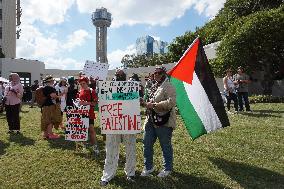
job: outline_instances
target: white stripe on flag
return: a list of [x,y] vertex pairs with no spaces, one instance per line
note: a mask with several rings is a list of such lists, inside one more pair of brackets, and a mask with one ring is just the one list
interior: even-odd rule
[[208,98],[208,97],[195,72],[194,71],[192,85],[189,84],[184,82],[183,83],[189,99],[198,115],[202,122],[207,132],[208,133],[222,127],[222,125],[213,107]]

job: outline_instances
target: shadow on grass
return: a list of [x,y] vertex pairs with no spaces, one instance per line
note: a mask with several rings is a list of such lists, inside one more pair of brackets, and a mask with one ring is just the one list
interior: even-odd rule
[[229,161],[221,158],[214,158],[210,157],[209,160],[217,166],[218,168],[223,170],[225,174],[226,174],[236,181],[244,188],[269,188],[274,189],[279,188],[284,188],[284,175],[282,175],[276,172],[271,171],[267,169],[257,167],[249,165],[244,163],[236,162]]
[[[151,188],[159,189],[180,188],[185,188],[212,189],[219,189],[224,188],[226,187],[216,182],[212,181],[207,178],[203,177],[198,177],[187,174],[180,173],[176,172],[174,172],[167,178],[159,178],[155,176],[147,177],[140,177],[138,173],[137,174],[135,181],[137,181],[135,183],[131,183],[127,182],[125,176],[115,176],[113,180],[110,181],[110,185],[120,186],[122,188],[146,188],[153,189]],[[154,175],[158,173],[154,171]]]
[[246,115],[250,117],[254,117],[258,118],[263,117],[270,117],[281,118],[280,114],[278,117],[278,115],[274,115],[269,113],[257,113],[254,111],[253,113],[249,112],[241,112],[238,114]]
[[62,136],[60,138],[52,140],[48,139],[50,140],[46,140],[48,141],[50,147],[52,148],[66,150],[75,150],[75,143],[70,141],[65,140],[65,138],[66,137]]
[[265,114],[278,113],[284,113],[284,111],[280,111],[268,110],[255,110],[252,112],[257,112]]
[[24,113],[29,113],[29,111],[24,111],[22,110],[19,112]]
[[2,111],[2,113],[0,113],[0,119],[6,119],[6,113],[5,115]]
[[6,153],[5,149],[9,147],[10,144],[8,143],[6,143],[2,141],[0,141],[0,156],[5,154]]
[[35,144],[35,140],[32,139],[24,136],[21,132],[20,134],[10,134],[9,137],[9,141],[12,142],[20,144],[22,146],[30,146]]

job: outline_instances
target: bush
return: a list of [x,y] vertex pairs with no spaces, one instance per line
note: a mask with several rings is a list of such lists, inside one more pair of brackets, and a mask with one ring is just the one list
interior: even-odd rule
[[284,97],[282,96],[283,97],[279,97],[268,95],[256,95],[249,97],[250,104],[251,103],[284,103]]

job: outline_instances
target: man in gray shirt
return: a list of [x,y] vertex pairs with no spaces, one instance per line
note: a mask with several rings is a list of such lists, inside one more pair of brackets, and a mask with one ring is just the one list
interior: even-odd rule
[[237,92],[239,104],[239,111],[243,111],[243,99],[245,104],[246,110],[247,111],[251,111],[248,98],[248,85],[251,81],[248,75],[244,73],[244,69],[242,67],[238,67],[238,73],[235,75],[234,80],[237,81],[237,82],[239,86],[237,88]]

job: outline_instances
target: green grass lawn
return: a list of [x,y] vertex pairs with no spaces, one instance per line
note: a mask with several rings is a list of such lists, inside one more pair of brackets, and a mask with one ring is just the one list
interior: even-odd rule
[[[193,141],[189,137],[180,118],[178,118],[178,126],[174,133],[173,141],[174,151],[174,173],[166,179],[160,179],[155,176],[146,178],[142,178],[138,176],[135,184],[127,183],[123,170],[125,161],[123,145],[121,153],[117,175],[106,188],[180,188],[279,188],[284,188],[284,104],[252,104],[253,113],[244,113],[230,116],[231,126],[224,129],[201,137]],[[57,140],[42,140],[40,136],[40,112],[38,108],[31,109],[27,106],[23,106],[23,111],[21,115],[21,121],[22,135],[7,135],[7,125],[4,113],[0,115],[0,189],[12,188],[72,188],[76,189],[95,188],[100,188],[99,183],[104,163],[105,150],[97,159],[92,159],[85,153],[75,153],[75,146],[74,142],[64,141],[63,137]],[[137,141],[137,175],[140,175],[143,165],[143,156],[142,135],[140,134]],[[157,142],[155,149],[154,161],[157,175],[162,168],[162,157],[160,148]],[[103,139],[101,135],[97,136],[102,150],[104,145]]]

